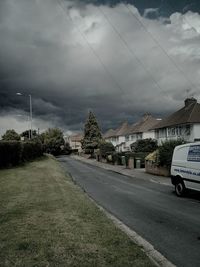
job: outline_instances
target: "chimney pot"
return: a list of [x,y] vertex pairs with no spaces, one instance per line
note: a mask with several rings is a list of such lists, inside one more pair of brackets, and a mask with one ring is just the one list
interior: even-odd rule
[[196,99],[192,97],[193,98],[189,98],[185,99],[185,106],[187,106],[191,104],[196,104],[197,103],[197,99]]

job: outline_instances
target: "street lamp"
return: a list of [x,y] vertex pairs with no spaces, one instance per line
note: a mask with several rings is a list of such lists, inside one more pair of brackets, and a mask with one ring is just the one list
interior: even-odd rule
[[[29,96],[29,100],[30,112],[30,132],[29,139],[32,139],[32,99],[31,94],[27,95]],[[16,94],[16,95],[21,96],[25,95],[19,92],[17,93]]]

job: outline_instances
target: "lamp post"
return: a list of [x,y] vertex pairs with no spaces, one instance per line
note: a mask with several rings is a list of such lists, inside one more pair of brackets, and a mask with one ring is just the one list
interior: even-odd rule
[[[30,118],[30,128],[29,135],[29,139],[32,139],[32,99],[31,94],[27,95],[29,96],[29,104]],[[16,94],[16,95],[21,96],[25,95],[19,92],[17,93]]]

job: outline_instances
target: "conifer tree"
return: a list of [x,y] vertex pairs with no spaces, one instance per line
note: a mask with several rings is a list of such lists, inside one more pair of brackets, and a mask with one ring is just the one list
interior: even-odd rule
[[95,148],[96,149],[97,149],[101,140],[102,140],[102,135],[98,123],[94,114],[90,111],[89,114],[88,118],[85,124],[84,131],[84,137],[82,141],[82,148],[91,152],[92,154]]

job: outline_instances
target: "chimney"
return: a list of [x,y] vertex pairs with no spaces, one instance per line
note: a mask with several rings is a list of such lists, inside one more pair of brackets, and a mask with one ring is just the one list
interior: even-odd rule
[[184,103],[185,101],[185,107],[189,106],[191,104],[196,104],[197,103],[197,99],[196,99],[192,97],[193,98],[189,98],[185,99]]
[[151,117],[151,114],[146,112],[147,113],[143,114],[142,118],[143,120],[144,121],[150,117]]

